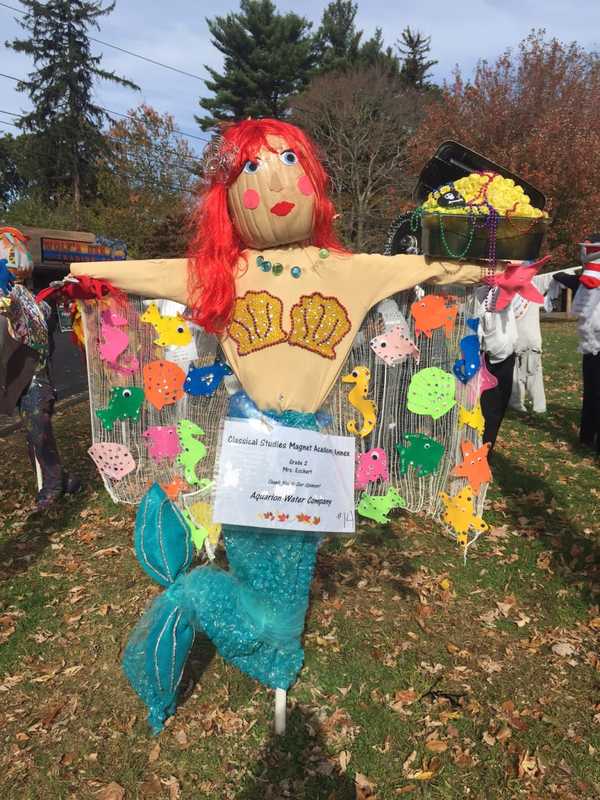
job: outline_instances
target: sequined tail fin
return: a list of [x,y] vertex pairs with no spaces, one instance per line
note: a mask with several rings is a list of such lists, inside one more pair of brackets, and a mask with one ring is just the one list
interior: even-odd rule
[[183,587],[179,585],[191,563],[193,548],[188,530],[178,511],[156,482],[144,496],[137,513],[134,540],[136,556],[146,573],[168,590],[152,602],[132,632],[123,656],[123,669],[133,688],[149,709],[149,723],[156,734],[162,729],[165,719],[174,713],[178,689],[186,661],[194,640],[194,626],[185,606]]

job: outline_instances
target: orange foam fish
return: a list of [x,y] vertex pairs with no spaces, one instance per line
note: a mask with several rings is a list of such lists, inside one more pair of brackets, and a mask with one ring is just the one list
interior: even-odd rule
[[160,411],[166,405],[173,404],[184,396],[183,385],[186,377],[185,373],[179,366],[172,362],[161,360],[157,360],[148,363],[143,367],[144,390],[146,399]]
[[463,461],[456,465],[451,474],[456,477],[465,477],[475,493],[479,492],[482,483],[489,483],[492,479],[492,474],[487,460],[490,447],[490,443],[485,443],[479,448],[475,449],[474,444],[466,440],[461,443],[461,448],[463,456]]
[[458,310],[455,296],[427,295],[421,299],[414,302],[411,306],[411,314],[415,321],[415,335],[422,333],[430,339],[434,330],[443,327],[447,338],[451,336]]

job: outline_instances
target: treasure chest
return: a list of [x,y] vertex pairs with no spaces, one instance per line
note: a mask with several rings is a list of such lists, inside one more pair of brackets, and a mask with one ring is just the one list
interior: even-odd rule
[[[545,208],[546,198],[538,189],[517,175],[457,142],[447,141],[440,146],[420,174],[413,193],[413,199],[419,204],[413,213],[411,224],[413,229],[420,228],[420,245],[423,254],[437,258],[467,260],[483,260],[492,263],[504,260],[534,260],[538,257],[550,220]],[[469,189],[468,193],[461,191],[461,185]]]

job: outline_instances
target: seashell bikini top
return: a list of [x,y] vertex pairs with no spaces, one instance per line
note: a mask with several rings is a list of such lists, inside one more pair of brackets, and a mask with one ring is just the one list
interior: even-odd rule
[[[221,344],[229,364],[249,396],[262,410],[315,412],[321,407],[340,374],[354,338],[370,308],[386,297],[437,277],[438,282],[464,282],[446,274],[440,262],[429,262],[417,255],[335,254],[320,260],[318,247],[289,246],[261,252],[246,251],[247,262],[236,282],[237,298],[230,328],[221,338]],[[72,264],[73,275],[84,274],[107,280],[126,292],[147,297],[164,297],[185,303],[186,296],[187,261],[183,259]],[[263,271],[256,266],[258,254],[274,263],[300,266],[300,277],[294,277],[289,268],[278,274]],[[476,282],[472,273],[465,282]]]

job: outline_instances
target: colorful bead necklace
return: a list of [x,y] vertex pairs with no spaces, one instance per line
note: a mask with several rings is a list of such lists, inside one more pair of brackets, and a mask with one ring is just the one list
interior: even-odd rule
[[[277,277],[283,274],[284,270],[284,265],[278,261],[274,263],[266,259],[261,255],[256,256],[256,263],[259,269],[265,273],[270,272]],[[292,277],[297,279],[301,277],[302,271],[301,267],[297,265],[290,266],[290,273]],[[329,250],[325,248],[321,248],[318,253],[319,259],[323,260],[329,257]]]

